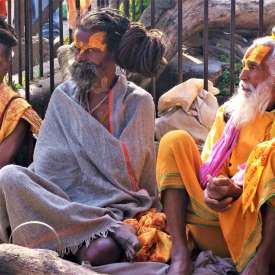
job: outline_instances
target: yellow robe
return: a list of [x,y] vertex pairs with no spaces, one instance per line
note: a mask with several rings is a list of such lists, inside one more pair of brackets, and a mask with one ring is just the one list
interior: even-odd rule
[[275,206],[275,181],[274,177],[275,157],[275,150],[274,143],[275,139],[274,124],[275,112],[266,112],[261,117],[257,117],[254,121],[241,129],[238,141],[230,156],[221,169],[219,174],[231,177],[237,173],[239,164],[248,163],[245,174],[245,178],[243,194],[233,203],[231,208],[224,212],[218,213],[208,208],[204,202],[204,196],[198,180],[200,166],[208,157],[214,144],[218,141],[224,129],[225,123],[223,117],[223,106],[218,111],[214,124],[208,136],[201,157],[198,151],[196,145],[190,135],[183,131],[170,132],[161,140],[157,163],[157,180],[160,191],[170,188],[184,188],[188,192],[190,199],[187,215],[187,223],[196,245],[201,249],[211,249],[216,254],[223,256],[230,254],[239,272],[243,269],[254,254],[261,240],[261,218],[260,207],[265,203],[273,207]]
[[[37,134],[41,125],[41,119],[38,115],[32,108],[30,104],[23,98],[14,99],[6,111],[3,120],[2,125],[0,129],[0,143],[12,133],[16,127],[18,123],[21,118],[27,121],[31,126],[31,131],[35,134]],[[9,87],[3,83],[0,86],[0,115],[4,111],[5,107],[9,101],[12,97],[18,95]]]

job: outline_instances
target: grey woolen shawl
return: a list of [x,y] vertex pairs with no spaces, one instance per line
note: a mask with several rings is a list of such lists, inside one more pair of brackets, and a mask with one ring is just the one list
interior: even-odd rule
[[30,221],[38,221],[48,224],[56,231],[61,242],[57,242],[55,235],[45,226],[37,224],[31,224],[23,226],[13,234],[13,243],[31,247],[47,248],[63,253],[74,251],[84,242],[88,245],[91,239],[106,235],[120,225],[123,219],[134,217],[137,213],[144,211],[157,204],[157,196],[155,180],[155,155],[153,146],[154,130],[154,105],[151,95],[139,87],[126,80],[124,76],[120,76],[109,95],[110,125],[109,131],[90,115],[78,102],[78,89],[73,81],[67,81],[57,87],[52,96],[36,145],[33,164],[28,168],[11,165],[7,166],[0,170],[0,239],[7,242],[9,238],[9,226],[13,230],[21,224]]

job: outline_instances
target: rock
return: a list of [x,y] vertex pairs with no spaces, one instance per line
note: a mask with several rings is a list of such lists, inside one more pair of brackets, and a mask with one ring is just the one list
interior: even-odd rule
[[[33,54],[33,64],[34,66],[39,64],[39,59],[40,55],[39,50],[39,40],[38,36],[33,36],[32,40],[32,44],[33,50],[32,48]],[[18,67],[19,57],[18,47],[16,47],[12,50],[14,50],[14,56],[12,60],[12,66],[13,74],[14,74],[18,73],[19,69]],[[43,46],[43,58],[44,62],[48,60],[49,60],[49,43],[47,39],[43,38],[42,40]],[[22,40],[21,49],[22,66],[21,70],[24,71],[25,69],[25,42],[26,41]]]
[[[223,29],[216,29],[209,32],[209,45],[208,50],[210,55],[215,57],[219,59],[221,55],[227,55],[228,59],[227,62],[229,62],[230,50],[231,47],[230,34],[228,33]],[[247,48],[251,43],[251,39],[248,39],[239,34],[235,34],[235,57],[239,62],[242,59],[245,52]]]
[[[175,5],[175,1],[173,0],[168,0],[164,1],[155,1],[155,19],[157,19],[161,17],[167,10],[174,8]],[[146,26],[149,27],[151,27],[151,6],[149,5],[145,12],[141,15],[140,21],[142,22],[146,22]]]
[[[163,31],[167,36],[167,48],[166,57],[168,61],[172,59],[177,50],[177,36],[178,14],[177,0],[162,1],[164,0],[156,0],[155,3],[156,8],[161,10],[155,13],[155,26]],[[204,8],[204,0],[193,0],[191,1],[183,1],[182,7],[183,11],[182,26],[183,44],[190,46],[194,34],[202,34],[204,26],[203,14]],[[259,1],[254,1],[240,0],[236,2],[236,28],[237,32],[245,32],[254,37],[258,29],[258,19]],[[217,28],[223,28],[229,30],[230,20],[231,0],[226,0],[222,1],[218,0],[209,0],[209,30]],[[275,9],[274,0],[266,0],[264,3],[264,31],[269,30],[274,25]],[[151,7],[149,6],[144,12],[140,21],[147,26],[151,25],[150,15],[151,13]]]
[[[52,92],[50,89],[50,79],[48,78],[44,78],[46,79],[41,79],[31,84],[30,89],[30,103],[31,103],[33,107],[41,117],[42,118],[44,118]],[[61,83],[62,82],[61,75],[59,71],[58,70],[55,74],[55,87]]]
[[[45,69],[45,77],[38,80],[33,81],[30,85],[30,102],[33,107],[40,116],[41,118],[45,118],[44,117],[52,92],[50,88],[49,66],[49,64],[45,63],[44,65]],[[54,81],[55,87],[61,83],[63,81],[61,72],[59,68],[57,60],[55,58],[55,66]],[[24,89],[20,90],[19,91],[20,95],[24,97],[25,97],[25,93]]]
[[[178,84],[178,66],[177,64],[178,60],[178,56],[176,55],[167,66],[157,80],[157,84],[156,88],[157,92],[157,100],[165,92],[170,89],[174,86]],[[183,53],[183,80],[186,80],[190,78],[202,78],[204,69],[202,57],[193,57]],[[210,57],[208,65],[208,79],[215,83],[221,74],[222,72],[222,63],[216,59]],[[148,87],[150,91],[151,87]]]
[[[37,66],[38,65],[40,61],[39,40],[39,36],[33,36],[32,39],[32,46],[33,66]],[[43,63],[49,61],[49,40],[45,38],[42,38],[42,42],[43,52],[42,50]],[[18,46],[13,49],[14,53],[14,56],[12,60],[12,66],[13,74],[17,74],[19,70],[18,66],[19,59],[19,55]],[[26,70],[25,69],[25,42],[26,41],[22,40],[21,48],[22,58],[22,71]],[[57,50],[60,46],[59,35],[54,41],[53,48],[54,56],[55,58],[57,54]],[[38,77],[38,68],[37,68],[33,70],[34,72],[34,77]]]
[[71,262],[62,259],[58,257],[57,253],[49,250],[36,249],[32,249],[19,246],[11,244],[0,244],[0,274],[11,275],[44,275],[48,274],[63,275],[94,275],[99,274],[89,269]]

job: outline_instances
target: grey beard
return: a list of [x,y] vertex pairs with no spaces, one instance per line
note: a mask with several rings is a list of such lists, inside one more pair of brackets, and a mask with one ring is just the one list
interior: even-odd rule
[[98,78],[96,73],[97,71],[97,66],[88,62],[84,61],[80,62],[74,61],[70,68],[71,77],[76,83],[79,89],[80,94],[90,93],[89,92],[92,86],[96,82]]

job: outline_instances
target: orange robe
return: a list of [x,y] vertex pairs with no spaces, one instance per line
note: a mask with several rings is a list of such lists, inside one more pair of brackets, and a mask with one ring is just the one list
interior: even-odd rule
[[218,213],[208,208],[204,201],[203,191],[200,186],[198,178],[200,166],[208,157],[214,144],[218,141],[224,129],[225,123],[223,117],[223,106],[217,112],[216,119],[207,139],[201,156],[191,136],[183,131],[170,132],[161,139],[157,163],[157,180],[160,191],[167,189],[187,189],[190,199],[187,215],[188,227],[197,246],[202,250],[211,249],[216,254],[222,256],[231,256],[239,272],[243,270],[250,259],[254,255],[261,240],[261,231],[262,225],[260,208],[264,203],[275,208],[275,180],[274,176],[275,158],[275,112],[266,112],[241,129],[238,141],[230,156],[223,165],[219,174],[231,177],[237,173],[239,164],[247,163],[244,179],[244,185],[243,194],[233,203],[231,208],[222,213]]
[[[41,125],[42,120],[38,115],[32,108],[30,104],[23,98],[14,99],[6,111],[3,120],[2,125],[0,129],[0,143],[12,133],[16,127],[20,119],[24,119],[31,125],[31,129],[32,133],[37,134]],[[3,83],[0,86],[0,115],[4,110],[6,105],[13,96],[18,95],[9,87]]]

